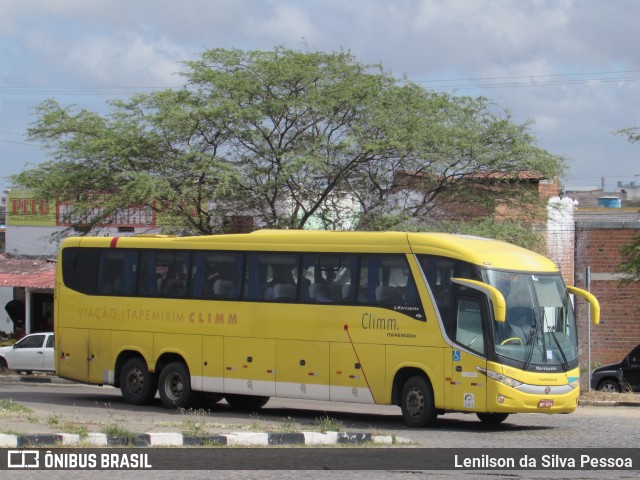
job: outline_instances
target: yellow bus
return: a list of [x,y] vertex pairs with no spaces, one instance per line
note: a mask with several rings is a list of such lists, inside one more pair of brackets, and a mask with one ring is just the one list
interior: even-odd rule
[[580,381],[576,322],[570,293],[589,301],[593,323],[599,322],[599,302],[588,292],[565,285],[555,263],[535,253],[500,241],[451,234],[384,232],[266,231],[243,234],[191,237],[147,236],[100,238],[77,237],[64,240],[59,250],[55,291],[56,370],[60,377],[86,383],[119,387],[126,402],[143,405],[158,394],[165,407],[185,407],[207,396],[214,400],[224,399],[232,408],[257,409],[273,397],[281,397],[400,406],[407,426],[426,427],[445,412],[474,412],[482,422],[498,423],[513,413],[567,413],[576,409]]

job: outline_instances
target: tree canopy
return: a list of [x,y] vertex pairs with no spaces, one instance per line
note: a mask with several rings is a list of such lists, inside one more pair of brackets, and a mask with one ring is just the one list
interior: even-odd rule
[[[520,123],[487,99],[429,91],[406,79],[398,79],[378,65],[363,65],[347,52],[301,52],[279,47],[271,51],[207,50],[197,60],[184,62],[184,87],[136,95],[125,101],[111,101],[106,115],[48,100],[36,107],[36,119],[28,132],[30,140],[41,143],[51,154],[50,160],[13,176],[14,183],[31,189],[44,198],[71,201],[78,212],[90,212],[99,203],[103,217],[126,205],[143,205],[156,209],[162,229],[171,233],[216,233],[224,231],[227,218],[240,214],[253,217],[257,225],[272,228],[425,229],[444,216],[451,204],[494,212],[497,206],[529,213],[536,196],[516,182],[521,172],[534,172],[549,179],[559,176],[565,167],[563,159],[537,146],[528,122]],[[90,226],[98,226],[103,219],[94,215]]]
[[[636,236],[631,243],[625,245],[620,249],[620,253],[623,260],[618,267],[618,272],[625,275],[621,283],[625,285],[635,282],[640,282],[640,236]],[[640,142],[640,127],[632,127],[614,132],[617,134],[625,135],[630,143],[635,143]]]

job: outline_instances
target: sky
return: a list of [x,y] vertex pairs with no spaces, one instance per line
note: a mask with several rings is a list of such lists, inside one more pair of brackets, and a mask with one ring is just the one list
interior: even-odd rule
[[485,96],[512,113],[515,122],[533,121],[531,129],[539,147],[566,158],[569,168],[561,183],[570,186],[604,186],[612,192],[619,183],[640,182],[640,143],[632,144],[616,130],[640,126],[640,0],[171,0],[0,0],[0,188],[10,187],[9,176],[48,160],[47,152],[26,138],[27,129],[35,120],[35,106],[51,97],[63,106],[74,105],[104,114],[109,111],[106,101],[183,85],[183,61],[197,59],[204,50],[215,48],[270,50],[279,46],[302,51],[348,51],[364,64],[380,64],[395,77],[405,77],[427,89],[459,95]]

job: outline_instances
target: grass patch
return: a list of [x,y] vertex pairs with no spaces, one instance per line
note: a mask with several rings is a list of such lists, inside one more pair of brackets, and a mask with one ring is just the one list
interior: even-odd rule
[[184,417],[180,424],[183,435],[198,437],[202,437],[206,435],[206,421],[207,411],[203,409],[180,409],[179,411]]
[[282,423],[277,427],[277,431],[285,433],[295,433],[301,430],[300,426],[293,417],[288,417],[283,419]]
[[13,413],[22,414],[28,414],[34,412],[29,408],[24,406],[16,402],[11,399],[2,399],[0,402],[0,414],[9,414]]
[[323,417],[315,418],[315,426],[319,429],[321,433],[325,433],[330,431],[334,432],[338,432],[343,430],[344,426],[340,421],[333,419],[328,416]]
[[120,439],[126,443],[131,444],[136,436],[134,433],[121,426],[117,424],[110,424],[104,427],[102,431],[104,433],[109,437],[112,438]]

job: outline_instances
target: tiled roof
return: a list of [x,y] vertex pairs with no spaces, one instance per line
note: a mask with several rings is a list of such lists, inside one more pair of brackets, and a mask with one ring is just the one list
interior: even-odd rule
[[6,254],[0,254],[0,287],[18,287],[50,289],[54,289],[56,260],[34,257],[12,257]]

